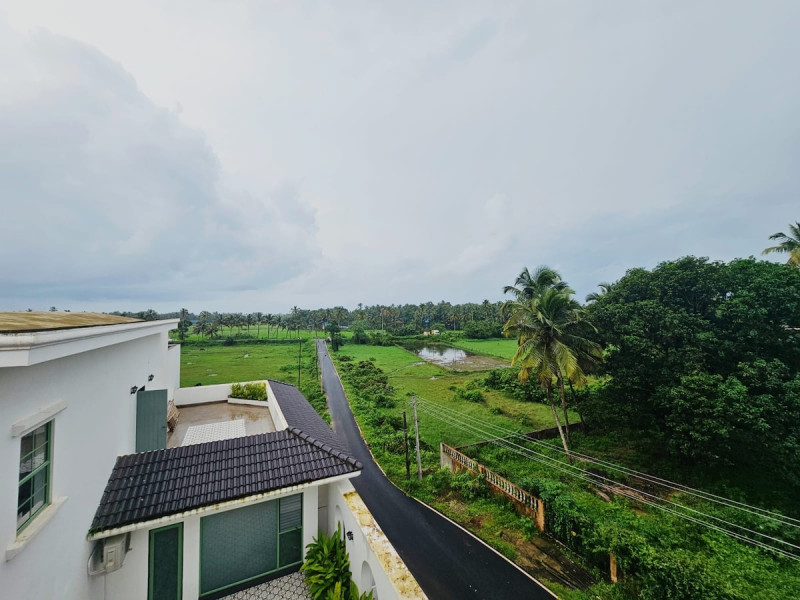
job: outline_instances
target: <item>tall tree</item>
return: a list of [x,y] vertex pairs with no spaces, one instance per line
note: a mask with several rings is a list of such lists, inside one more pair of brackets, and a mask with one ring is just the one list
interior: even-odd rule
[[[588,325],[582,318],[582,307],[572,298],[571,290],[551,288],[530,299],[522,299],[509,303],[507,307],[509,317],[504,327],[504,335],[517,337],[518,347],[511,364],[520,366],[519,379],[525,383],[534,374],[547,395],[564,448],[571,462],[568,444],[569,426],[565,387],[568,382],[581,387],[585,382],[585,375],[581,365],[591,361],[599,361],[603,353],[599,345],[583,337],[583,332]],[[553,393],[553,382],[554,378],[558,389],[565,421],[566,432],[559,419]]]
[[600,289],[600,292],[593,292],[588,294],[585,299],[586,303],[591,303],[596,301],[611,290],[613,284],[606,282],[602,282],[597,285]]
[[787,253],[789,257],[786,263],[800,267],[800,222],[795,222],[794,226],[790,223],[789,227],[790,235],[780,232],[771,235],[769,239],[774,240],[780,240],[780,243],[775,246],[766,248],[762,253],[763,255],[774,253]]

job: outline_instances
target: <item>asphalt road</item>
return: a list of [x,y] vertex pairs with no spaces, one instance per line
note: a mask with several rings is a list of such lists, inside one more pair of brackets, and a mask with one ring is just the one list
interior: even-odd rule
[[351,481],[378,523],[430,600],[451,599],[532,599],[553,600],[551,593],[496,553],[449,521],[406,495],[388,481],[373,460],[361,436],[324,342],[317,341],[323,377],[323,385],[326,392],[334,430],[353,455],[365,465],[362,474]]

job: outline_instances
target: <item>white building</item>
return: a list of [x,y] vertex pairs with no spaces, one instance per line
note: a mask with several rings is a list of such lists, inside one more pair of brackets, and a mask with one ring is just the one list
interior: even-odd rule
[[[0,313],[0,455],[0,541],[5,547],[4,560],[0,560],[1,597],[11,599],[212,599],[298,570],[305,546],[319,530],[332,532],[340,522],[348,532],[352,576],[362,590],[375,589],[379,598],[421,597],[421,591],[346,479],[359,475],[360,467],[294,386],[269,381],[267,406],[239,407],[225,404],[230,385],[179,389],[180,347],[169,343],[168,334],[177,321],[122,322],[107,315]],[[168,400],[182,407],[178,428],[168,438],[166,420]]]

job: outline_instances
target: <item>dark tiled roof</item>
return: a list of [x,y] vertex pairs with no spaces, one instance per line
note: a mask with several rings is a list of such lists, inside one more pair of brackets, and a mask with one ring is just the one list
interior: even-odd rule
[[348,454],[352,453],[344,441],[340,439],[310,404],[305,397],[295,386],[274,380],[269,380],[270,386],[276,398],[289,427],[297,428],[309,434],[315,439]]
[[91,526],[90,533],[140,522],[299,484],[355,472],[363,468],[361,463],[295,428],[282,431],[122,456],[118,458]]

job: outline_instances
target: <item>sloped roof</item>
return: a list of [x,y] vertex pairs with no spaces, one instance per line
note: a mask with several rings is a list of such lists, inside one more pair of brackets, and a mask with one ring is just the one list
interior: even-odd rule
[[289,427],[297,428],[307,433],[317,440],[347,454],[352,453],[345,442],[341,440],[310,404],[303,394],[295,386],[275,380],[268,381]]
[[356,472],[363,468],[360,462],[295,428],[282,431],[122,456],[117,460],[90,528],[91,533],[166,516],[296,485]]

